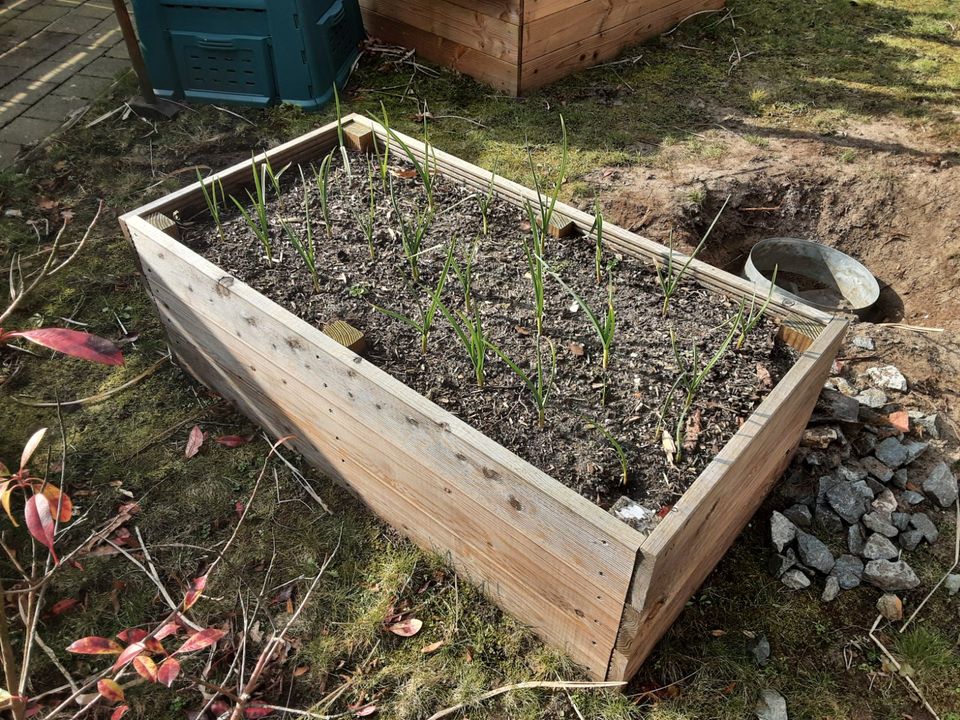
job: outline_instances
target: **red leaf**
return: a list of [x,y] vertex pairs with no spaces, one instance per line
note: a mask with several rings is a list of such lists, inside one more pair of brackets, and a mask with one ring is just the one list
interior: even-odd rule
[[50,502],[44,494],[34,494],[27,500],[24,511],[27,528],[34,538],[48,548],[56,564],[58,561],[54,548],[54,533],[55,523],[51,513]]
[[108,365],[122,365],[124,361],[121,351],[110,341],[95,335],[86,332],[61,328],[42,328],[34,330],[18,331],[8,333],[8,337],[20,337],[34,343],[68,355],[92,362]]
[[216,442],[228,448],[234,448],[242,446],[249,443],[254,438],[251,436],[224,435],[217,438]]
[[159,667],[157,677],[158,682],[168,687],[170,687],[179,675],[181,667],[179,661],[172,657],[169,657],[163,661]]
[[170,636],[179,633],[180,627],[176,622],[172,622],[166,624],[160,628],[154,636],[158,641]]
[[656,515],[660,519],[661,519],[667,516],[674,507],[671,505],[663,505],[658,511]]
[[191,458],[197,454],[205,439],[205,433],[200,429],[199,425],[195,425],[190,431],[185,450],[185,455],[187,458]]
[[415,618],[388,625],[386,629],[396,635],[403,637],[411,637],[417,634],[421,629],[423,625],[422,621]]
[[30,438],[25,445],[22,452],[20,464],[20,471],[22,472],[26,466],[42,440],[47,430],[45,427],[36,431]]
[[194,652],[207,647],[216,643],[225,635],[224,631],[217,628],[206,628],[187,639],[183,645],[174,654]]
[[87,636],[76,641],[66,648],[67,651],[76,654],[99,655],[120,655],[123,651],[123,647],[115,641],[107,638],[96,636]]
[[57,616],[67,612],[76,606],[80,602],[75,598],[66,598],[56,602],[51,608],[49,613],[53,616]]
[[186,610],[190,609],[199,599],[206,585],[208,575],[204,575],[194,579],[190,590],[185,595],[183,606],[185,611]]
[[149,656],[143,655],[139,655],[134,659],[132,664],[136,672],[145,679],[151,682],[157,682],[158,669],[155,663]]
[[108,678],[103,678],[98,681],[97,688],[100,695],[108,701],[112,703],[122,702],[125,698],[123,688],[115,681]]
[[147,639],[148,634],[145,630],[137,628],[129,628],[116,635],[120,640],[126,643],[139,643],[146,650],[152,653],[164,653],[165,651],[162,645],[159,641],[156,636]]
[[110,720],[120,720],[130,709],[128,705],[124,704],[117,707],[110,716]]
[[146,650],[144,643],[139,641],[130,644],[122,652],[113,665],[112,670],[115,671],[119,669],[131,661]]
[[267,717],[273,713],[273,709],[264,706],[260,703],[253,701],[244,709],[243,713],[244,717],[253,720]]
[[354,717],[368,717],[373,715],[378,712],[378,707],[375,705],[367,705],[359,709],[354,712]]
[[47,483],[43,486],[42,493],[48,499],[52,514],[58,517],[59,522],[63,523],[69,522],[72,516],[73,507],[72,502],[69,496],[51,483]]

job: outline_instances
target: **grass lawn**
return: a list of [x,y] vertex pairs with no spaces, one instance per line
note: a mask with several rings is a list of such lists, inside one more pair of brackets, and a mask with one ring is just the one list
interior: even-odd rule
[[[730,0],[731,15],[699,16],[662,39],[626,51],[620,63],[589,70],[521,99],[503,97],[467,78],[442,71],[435,76],[373,56],[365,59],[349,86],[344,110],[379,115],[382,103],[398,131],[419,134],[418,113],[431,112],[431,138],[437,147],[527,184],[526,148],[547,171],[558,165],[561,113],[569,129],[574,174],[563,192],[570,199],[589,204],[596,192],[585,176],[598,167],[666,164],[678,150],[722,162],[730,132],[762,146],[771,139],[828,138],[838,153],[955,151],[960,141],[960,5],[946,0],[812,0]],[[417,719],[506,683],[579,677],[571,663],[485,600],[477,588],[453,576],[442,558],[426,555],[369,515],[345,492],[304,470],[333,513],[328,514],[306,494],[286,466],[273,461],[237,540],[200,605],[196,617],[239,630],[239,603],[262,603],[259,633],[287,615],[283,583],[313,575],[340,540],[339,551],[293,631],[286,661],[264,683],[277,703],[309,708],[349,681],[348,689],[319,710],[330,715],[373,702],[384,718]],[[224,111],[199,106],[157,125],[117,114],[89,129],[84,123],[118,106],[135,88],[129,75],[80,122],[0,179],[0,207],[21,210],[22,217],[0,216],[0,250],[6,268],[15,252],[29,254],[63,208],[76,214],[64,240],[77,241],[102,197],[109,207],[88,248],[69,271],[53,277],[12,320],[11,327],[79,321],[91,331],[116,338],[122,326],[139,334],[122,369],[109,370],[66,359],[14,358],[22,369],[3,386],[5,418],[0,457],[11,463],[36,427],[59,428],[56,411],[16,403],[12,396],[64,400],[87,397],[116,387],[153,366],[167,346],[115,217],[195,179],[195,167],[218,169],[331,120],[334,110],[308,115],[290,108]],[[625,693],[516,691],[469,709],[469,718],[648,718],[659,720],[749,717],[762,688],[776,688],[787,697],[792,718],[923,718],[902,681],[889,673],[866,635],[875,615],[873,591],[849,592],[827,606],[813,593],[791,593],[766,573],[766,529],[763,512],[740,538]],[[183,457],[187,433],[196,422],[213,435],[254,433],[256,429],[169,363],[129,389],[64,413],[68,487],[86,514],[60,542],[68,546],[133,498],[142,508],[135,521],[172,591],[186,586],[230,534],[258,476],[268,447],[263,439],[232,450],[208,441],[197,457]],[[166,612],[152,584],[122,556],[86,557],[81,568],[63,568],[47,592],[48,603],[76,597],[83,607],[43,621],[40,636],[78,678],[107,662],[68,655],[61,649],[82,635],[108,635],[158,619]],[[913,678],[944,718],[960,719],[960,659],[957,604],[940,592],[909,631],[887,643],[914,670]],[[142,686],[129,692],[135,718],[180,718],[202,704],[199,692]],[[421,634],[407,640],[382,631],[383,616],[403,603],[425,623]],[[944,571],[952,529],[934,552],[917,553],[916,568],[928,589]],[[64,681],[45,654],[37,652],[31,678],[34,694]],[[769,666],[758,667],[744,647],[750,635],[767,634],[774,652]],[[26,533],[3,527],[10,542],[22,543]],[[299,579],[292,600],[306,588]]]

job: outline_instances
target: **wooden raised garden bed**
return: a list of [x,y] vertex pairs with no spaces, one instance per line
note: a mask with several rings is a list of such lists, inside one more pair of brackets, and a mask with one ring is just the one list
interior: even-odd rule
[[488,83],[512,95],[520,95],[584,68],[615,58],[622,49],[663,32],[695,12],[723,8],[724,0],[532,0],[412,0],[408,2],[389,0],[360,0],[365,25],[369,34],[384,41],[416,49],[423,57]]
[[[642,534],[488,437],[178,241],[178,224],[206,212],[205,197],[197,183],[122,216],[121,225],[132,243],[176,358],[189,372],[277,436],[294,435],[291,445],[316,467],[344,484],[378,515],[420,545],[447,554],[459,570],[482,585],[494,601],[572,657],[597,678],[624,679],[632,676],[752,515],[791,458],[845,332],[846,322],[773,295],[767,313],[778,321],[780,338],[799,352],[798,357],[731,437],[650,533]],[[339,142],[335,123],[253,158],[279,169],[291,163],[318,164]],[[604,227],[605,252],[665,263],[667,248],[607,223]],[[696,283],[737,301],[754,296],[747,281],[694,260],[687,271]],[[450,184],[484,193],[490,186],[491,173],[435,150],[436,169]],[[344,137],[357,151],[383,146],[387,133],[378,123],[353,114],[343,120]],[[525,201],[538,202],[538,193],[497,176],[494,192],[510,213]],[[250,185],[251,163],[246,161],[216,175],[226,193],[239,196]],[[595,218],[560,202],[556,212],[589,237]],[[410,137],[398,135],[421,160],[426,146]],[[553,241],[570,243],[594,243],[581,237]]]

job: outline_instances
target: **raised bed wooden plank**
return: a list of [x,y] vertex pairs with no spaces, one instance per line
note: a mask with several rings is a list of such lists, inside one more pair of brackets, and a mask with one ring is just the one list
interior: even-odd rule
[[507,60],[441,35],[435,34],[415,24],[416,18],[403,11],[398,18],[396,13],[384,14],[364,5],[365,0],[362,4],[364,23],[368,33],[387,42],[415,49],[421,56],[435,63],[446,66],[475,78],[509,94],[516,95],[518,91],[519,59]]
[[597,33],[583,36],[579,39],[548,52],[535,56],[524,46],[519,84],[520,92],[523,93],[558,80],[578,70],[616,58],[624,48],[656,35],[668,29],[692,13],[703,10],[720,9],[725,5],[724,0],[682,0],[666,5],[656,5],[648,12],[644,12],[620,24],[608,27]]
[[682,610],[691,594],[700,586],[753,515],[777,479],[788,466],[846,332],[847,321],[838,319],[831,321],[818,338],[763,401],[641,546],[641,556],[629,606],[625,614],[625,631],[617,643],[608,675],[612,678],[631,677]]
[[[588,501],[555,482],[391,378],[299,320],[137,218],[126,220],[152,291],[175,338],[189,338],[221,368],[234,368],[232,400],[246,399],[246,408],[274,403],[289,424],[323,447],[340,447],[340,474],[349,462],[349,484],[380,515],[427,546],[445,548],[469,575],[497,585],[498,601],[602,677],[618,630],[619,614],[610,607],[618,595],[625,599],[640,537]],[[408,519],[408,503],[418,504],[431,518],[427,528],[413,528]],[[334,414],[337,442],[317,436]],[[286,377],[316,378],[316,382],[286,386]],[[375,451],[369,444],[373,436],[381,439]],[[383,388],[392,384],[403,400]],[[558,524],[566,525],[568,532],[556,534]],[[190,362],[198,364],[196,348]]]

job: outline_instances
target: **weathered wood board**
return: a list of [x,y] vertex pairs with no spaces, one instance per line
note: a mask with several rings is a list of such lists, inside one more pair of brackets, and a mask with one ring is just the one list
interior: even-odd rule
[[[132,243],[176,357],[187,370],[277,436],[294,435],[291,444],[314,465],[346,486],[377,514],[420,545],[447,555],[460,572],[482,585],[492,599],[572,657],[596,678],[625,679],[633,674],[751,516],[791,456],[844,334],[847,323],[774,294],[768,311],[782,320],[786,339],[804,354],[654,531],[646,538],[313,327],[185,247],[169,233],[165,217],[186,218],[206,207],[199,185],[194,184],[121,217],[121,225]],[[338,142],[335,123],[255,157],[274,166],[316,160]],[[605,238],[612,249],[661,263],[671,251],[656,243],[605,223]],[[734,297],[752,297],[752,284],[694,260],[688,271],[698,282]],[[436,150],[438,171],[481,191],[489,187],[490,173]],[[387,140],[384,129],[368,118],[345,117],[345,137],[360,147]],[[250,162],[243,162],[216,175],[229,194],[251,182]],[[494,183],[498,196],[515,204],[537,197],[535,192],[497,176]],[[583,234],[589,234],[594,218],[561,202],[556,210]],[[423,157],[425,145],[401,135],[412,151]]]
[[693,13],[724,7],[724,0],[508,0],[416,0],[400,3],[389,0],[359,0],[368,34],[387,42],[413,48],[425,58],[450,67],[488,83],[509,94],[520,95],[579,70],[615,58],[624,48],[665,31]]

